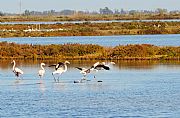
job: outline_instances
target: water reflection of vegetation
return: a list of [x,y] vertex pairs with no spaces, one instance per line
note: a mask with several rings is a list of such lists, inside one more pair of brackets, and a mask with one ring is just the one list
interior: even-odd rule
[[[115,64],[116,63],[113,67],[120,69],[126,68],[131,69],[151,69],[158,65],[162,64],[163,65],[175,65],[179,66],[180,65],[180,61],[176,60],[163,60],[165,61],[157,60],[114,60]],[[59,61],[65,61],[63,60],[18,60],[16,61],[18,66],[27,67],[32,67],[37,66],[35,67],[39,68],[39,66],[42,61],[48,65],[54,64],[58,62]],[[70,62],[71,64],[67,67],[74,70],[74,67],[87,67],[87,68],[92,66],[92,65],[98,61],[103,62],[101,61],[109,62],[108,60],[104,61],[106,60],[71,60]],[[1,60],[0,63],[0,69],[4,69],[5,70],[12,67],[11,64],[11,60]]]
[[23,59],[28,60],[26,59],[41,60],[47,59],[45,60],[50,60],[54,59],[55,60],[59,59],[74,60],[80,60],[78,59],[85,60],[172,60],[174,59],[179,60],[180,54],[180,46],[176,47],[164,46],[166,47],[160,47],[152,45],[146,44],[126,45],[125,46],[121,45],[114,47],[103,47],[98,45],[92,44],[67,44],[53,45],[55,44],[47,45],[38,45],[20,44],[1,42],[0,45],[1,52],[0,53],[0,59]]

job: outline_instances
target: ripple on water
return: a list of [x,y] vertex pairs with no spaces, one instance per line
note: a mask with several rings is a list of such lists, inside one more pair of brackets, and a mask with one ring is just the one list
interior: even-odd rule
[[[142,70],[128,68],[114,69],[113,72],[102,72],[101,74],[97,75],[97,79],[103,81],[102,83],[98,83],[94,81],[89,81],[85,83],[74,84],[73,82],[77,77],[81,77],[77,71],[69,70],[68,74],[73,75],[74,77],[67,75],[62,76],[61,83],[54,83],[52,77],[47,75],[43,81],[34,78],[33,70],[38,70],[38,67],[31,67],[32,72],[28,76],[24,75],[24,80],[17,82],[15,82],[8,69],[7,70],[3,70],[5,74],[0,79],[0,117],[9,117],[13,118],[18,117],[33,117],[37,118],[41,117],[45,118],[74,117],[141,117],[179,117],[180,111],[180,102],[179,98],[180,94],[180,79],[179,69],[169,66],[165,68],[160,67],[156,66],[150,70],[144,69],[140,69]],[[32,78],[34,79],[25,79],[27,78]],[[25,68],[28,70],[29,67]]]

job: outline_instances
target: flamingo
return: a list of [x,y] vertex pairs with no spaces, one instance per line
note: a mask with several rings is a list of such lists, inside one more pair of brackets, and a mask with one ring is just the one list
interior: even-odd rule
[[84,75],[82,76],[84,77],[80,80],[76,81],[73,82],[76,83],[80,83],[84,80],[86,80],[86,78],[84,78],[88,75],[86,74],[92,73],[90,72],[94,70],[94,66],[95,67],[100,63],[98,62],[96,63],[92,66],[90,67],[92,68],[85,69],[87,68],[75,67],[76,68],[79,70],[80,70],[80,74]]
[[[104,62],[100,62],[102,63],[97,62],[93,67],[92,65],[93,71],[98,72],[100,70],[110,70],[110,65],[114,65],[116,63],[112,62],[111,62],[107,64]],[[94,77],[95,79],[95,74]]]
[[64,63],[62,62],[58,62],[60,63],[51,65],[48,67],[55,66],[55,71],[53,72],[52,73],[54,80],[56,83],[56,79],[54,75],[57,74],[58,76],[57,82],[58,81],[59,83],[59,76],[63,73],[67,71],[67,64],[71,64],[70,63],[69,61],[65,61]]
[[13,63],[13,68],[12,69],[14,73],[17,78],[21,76],[20,75],[24,73],[22,70],[16,67],[16,63],[14,59],[11,63]]
[[80,74],[82,74],[84,78],[85,78],[88,73],[90,73],[91,69],[89,67],[89,69],[78,67],[74,67],[77,68],[79,71],[80,69]]
[[42,78],[44,76],[45,72],[45,70],[43,66],[45,66],[45,63],[41,63],[41,68],[38,72],[39,77]]
[[86,77],[86,75],[90,73],[94,68],[95,67],[100,63],[98,62],[97,62],[92,66],[90,66],[92,67],[88,69],[79,67],[74,67],[80,70],[80,73],[84,76],[82,77]]
[[79,67],[74,67],[77,68],[79,71],[80,69],[80,74],[84,75],[83,76],[81,80],[78,80],[78,82],[74,81],[74,83],[80,83],[84,80],[86,80],[87,73],[88,75],[91,71],[91,68],[88,69]]
[[112,63],[112,65],[116,63],[112,62],[111,62],[107,64],[104,62],[100,63],[99,63],[95,66],[93,66],[94,69],[99,70],[110,70],[110,66]]

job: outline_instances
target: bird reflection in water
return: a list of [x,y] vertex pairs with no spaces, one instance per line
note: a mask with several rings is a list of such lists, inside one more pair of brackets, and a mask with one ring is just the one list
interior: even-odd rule
[[14,81],[15,86],[16,85],[18,85],[23,84],[23,80],[17,79]]
[[21,79],[15,79],[12,84],[12,85],[14,88],[14,90],[19,89],[20,86],[23,85],[24,81]]
[[53,88],[56,90],[61,90],[59,91],[65,90],[66,86],[64,85],[68,83],[58,82],[60,83],[54,82],[53,84]]
[[39,84],[38,84],[40,92],[43,93],[46,91],[46,87],[44,81],[45,80],[40,79]]

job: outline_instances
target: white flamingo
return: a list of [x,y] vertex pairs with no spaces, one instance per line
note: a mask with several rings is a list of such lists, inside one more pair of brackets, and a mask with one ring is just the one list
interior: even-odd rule
[[73,82],[76,83],[82,83],[84,79],[85,81],[86,79],[87,73],[88,75],[91,71],[90,67],[89,69],[78,67],[74,67],[77,68],[79,71],[80,69],[80,74],[84,75],[83,76],[81,80],[75,81]]
[[95,66],[94,65],[94,69],[99,70],[110,70],[110,66],[112,63],[112,65],[116,63],[112,62],[111,62],[107,64],[105,62],[101,62],[103,63],[100,63]]
[[39,77],[42,78],[44,76],[45,72],[45,70],[43,66],[45,66],[45,63],[41,63],[41,68],[38,72]]
[[77,68],[79,71],[80,69],[80,74],[82,74],[84,78],[85,78],[88,73],[90,73],[91,69],[90,71],[90,67],[89,69],[78,67],[74,67]]
[[20,69],[16,67],[16,63],[14,59],[11,63],[13,63],[13,68],[12,69],[16,77],[19,78],[21,74],[25,73]]
[[[98,62],[93,65],[95,66],[92,66],[92,68],[94,72],[98,72],[100,70],[110,70],[110,66],[116,64],[113,62],[111,62],[107,64],[105,62],[101,62],[101,63]],[[95,74],[94,77],[95,79]]]
[[98,62],[96,62],[92,67],[88,69],[79,67],[74,67],[80,70],[80,73],[84,76],[82,77],[86,77],[86,75],[90,73],[94,68],[95,67],[100,63]]
[[57,81],[59,82],[59,76],[63,73],[67,71],[67,64],[71,64],[70,63],[69,61],[65,61],[64,63],[62,62],[58,62],[60,63],[51,65],[48,67],[55,66],[55,70],[52,74],[54,78],[55,83],[56,81],[56,79],[54,75],[58,75],[58,77]]
[[91,73],[91,71],[94,71],[94,67],[96,67],[99,63],[100,62],[96,62],[92,67],[88,69],[79,67],[74,67],[77,68],[79,71],[80,69],[80,74],[84,75],[83,76],[81,80],[74,81],[74,83],[82,83],[84,79],[85,81],[86,79],[87,74]]

